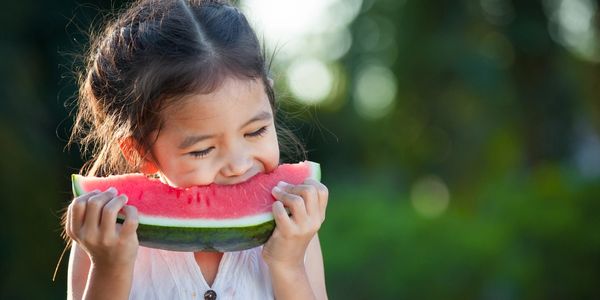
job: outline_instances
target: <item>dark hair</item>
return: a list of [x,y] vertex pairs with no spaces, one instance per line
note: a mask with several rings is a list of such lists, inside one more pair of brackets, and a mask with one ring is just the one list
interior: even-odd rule
[[[255,33],[242,13],[226,1],[192,0],[165,1],[155,0],[142,0],[135,2],[114,20],[93,40],[87,54],[85,71],[79,73],[79,93],[77,113],[69,144],[80,142],[82,155],[92,155],[80,172],[90,175],[104,176],[110,174],[136,172],[142,157],[135,157],[133,164],[126,162],[119,147],[120,140],[131,136],[141,148],[141,153],[147,152],[154,141],[150,139],[150,133],[160,129],[162,122],[160,112],[181,97],[195,93],[211,93],[228,77],[261,80],[274,112],[277,108],[274,91],[268,77],[268,67],[265,56]],[[277,124],[279,140],[292,141],[291,145],[282,145],[282,152],[291,151],[304,155],[304,149],[291,132]]]

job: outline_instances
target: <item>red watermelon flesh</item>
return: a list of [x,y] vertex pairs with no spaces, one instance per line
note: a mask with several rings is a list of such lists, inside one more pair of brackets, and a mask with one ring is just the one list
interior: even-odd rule
[[[75,196],[95,190],[103,191],[111,187],[116,188],[119,194],[128,195],[128,205],[135,206],[138,210],[140,226],[137,231],[141,243],[163,249],[186,251],[206,250],[229,251],[244,249],[266,241],[265,230],[271,232],[273,228],[272,204],[275,200],[271,193],[272,188],[281,180],[293,184],[299,184],[308,178],[320,180],[320,168],[318,163],[306,161],[295,164],[282,164],[271,173],[259,174],[244,182],[233,185],[219,185],[215,184],[185,188],[176,188],[163,183],[158,179],[148,178],[142,174],[129,174],[104,177],[86,177],[79,175],[73,175],[72,182]],[[206,236],[214,236],[209,241]],[[250,241],[243,240],[248,237]],[[200,234],[204,236],[193,236]]]

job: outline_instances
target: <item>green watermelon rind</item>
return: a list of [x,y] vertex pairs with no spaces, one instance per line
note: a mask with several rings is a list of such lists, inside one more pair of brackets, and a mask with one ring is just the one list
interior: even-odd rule
[[138,238],[141,246],[173,251],[216,251],[220,252],[239,251],[256,247],[265,243],[271,235],[275,227],[275,221],[272,220],[267,222],[251,226],[239,228],[237,227],[223,228],[187,227],[155,226],[157,225],[139,224],[137,231]]
[[72,189],[73,195],[76,197],[78,197],[84,194],[85,192],[81,187],[79,183],[79,178],[84,176],[82,175],[77,174],[73,174],[71,175]]
[[[166,226],[154,224],[147,224],[143,222],[145,217],[141,216],[137,231],[138,239],[141,246],[173,251],[216,251],[223,252],[244,250],[256,247],[265,243],[271,235],[275,227],[275,222],[272,216],[264,222],[242,227],[200,227],[178,226]],[[85,192],[78,182],[82,175],[72,174],[72,184],[73,194],[77,197],[85,193]],[[308,178],[320,181],[321,177],[321,171],[319,163],[309,162],[310,174]],[[120,218],[116,221],[122,223],[124,219]]]
[[310,172],[309,178],[320,182],[321,178],[321,171],[320,164],[315,162],[309,161],[306,162],[309,164]]

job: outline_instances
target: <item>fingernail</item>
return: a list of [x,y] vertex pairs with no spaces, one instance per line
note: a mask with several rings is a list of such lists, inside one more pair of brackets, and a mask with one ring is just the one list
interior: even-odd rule
[[115,194],[116,196],[117,191],[114,187],[110,187],[107,191],[110,193]]
[[277,186],[282,188],[288,186],[289,184],[283,181],[279,181],[281,182],[278,182]]
[[277,186],[276,185],[273,189],[273,193],[280,193],[282,192],[281,188],[280,188]]
[[123,203],[127,203],[128,201],[128,197],[126,195],[122,194],[123,195],[118,196],[122,198],[123,202]]

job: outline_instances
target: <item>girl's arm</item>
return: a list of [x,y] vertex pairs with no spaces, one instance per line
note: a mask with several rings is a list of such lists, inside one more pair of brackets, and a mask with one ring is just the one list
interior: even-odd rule
[[[67,211],[66,233],[74,240],[69,260],[68,283],[67,299],[127,299],[130,291],[134,265],[138,244],[135,232],[137,225],[137,211],[132,206],[125,206],[126,198],[122,196],[117,197],[115,189],[103,193],[93,192],[74,199]],[[117,214],[122,208],[127,218],[122,227],[116,224]]]
[[275,297],[277,299],[328,299],[325,284],[323,261],[319,240],[317,234],[311,241],[306,251],[306,263],[297,269],[287,267],[282,265],[281,267],[271,264],[270,267]]
[[[274,217],[277,225],[273,234],[263,248],[263,258],[269,267],[275,298],[280,300],[299,299],[328,299],[325,287],[323,261],[317,233],[325,217],[325,211],[328,199],[328,191],[324,185],[314,180],[308,180],[300,185],[293,185],[281,183],[273,190],[273,194],[278,201],[273,206]],[[284,209],[288,208],[291,215]]]
[[318,235],[316,235],[311,241],[307,249],[306,261],[305,264],[308,277],[312,288],[317,299],[327,299],[327,296],[325,282],[324,265],[322,253]]
[[[73,243],[70,255],[68,271],[67,296],[67,300],[84,299],[84,292],[86,295],[85,299],[127,299],[130,288],[133,268],[129,268],[125,267],[121,270],[117,269],[104,273],[97,271],[97,267],[90,270],[91,262],[87,254],[74,241]],[[125,295],[125,297],[119,297],[119,295]]]
[[85,288],[87,282],[90,266],[90,262],[89,258],[85,252],[79,247],[75,241],[73,241],[70,253],[68,269],[67,294],[67,299],[70,300],[78,299],[82,299]]

